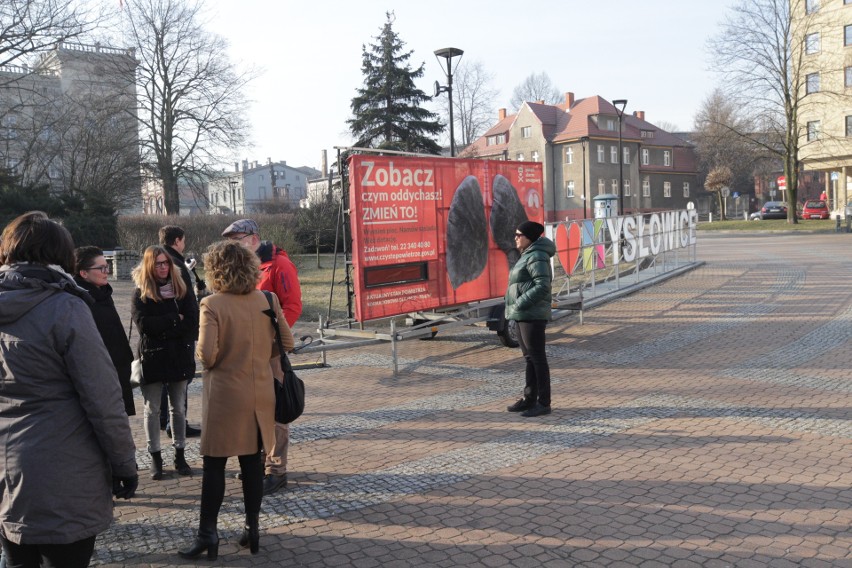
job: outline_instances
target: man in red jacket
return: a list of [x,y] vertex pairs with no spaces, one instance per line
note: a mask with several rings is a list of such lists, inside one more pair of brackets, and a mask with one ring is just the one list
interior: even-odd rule
[[[231,224],[222,232],[222,236],[230,240],[236,241],[246,248],[255,252],[260,257],[262,277],[256,288],[272,292],[278,297],[284,317],[291,328],[295,325],[302,311],[301,291],[296,267],[285,252],[270,242],[261,240],[257,223],[250,219],[241,219]],[[272,452],[266,456],[265,473],[263,488],[264,495],[269,494],[287,486],[287,456],[289,445],[289,425],[276,423],[276,436],[275,445]],[[274,376],[280,381],[284,378],[279,361],[276,357],[271,363]]]

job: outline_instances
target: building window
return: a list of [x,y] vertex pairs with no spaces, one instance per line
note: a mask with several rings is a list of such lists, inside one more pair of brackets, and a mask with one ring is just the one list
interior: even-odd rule
[[650,139],[654,138],[654,131],[648,130],[641,130],[641,138],[645,138]]
[[808,121],[807,124],[807,141],[815,141],[819,139],[820,135],[820,121]]
[[522,153],[518,153],[516,157],[517,160],[519,161],[523,161],[524,159],[524,154]]
[[51,179],[56,179],[60,178],[61,174],[60,168],[54,164],[50,164],[48,168],[48,177]]
[[566,182],[566,197],[568,198],[572,198],[576,195],[574,195],[575,188],[575,184],[573,180],[570,180]]
[[819,0],[805,0],[805,8],[806,14],[811,14],[819,10]]
[[532,161],[534,162],[538,162],[539,160],[539,154],[537,151],[533,151],[531,157]]
[[598,183],[598,195],[601,195],[605,193],[605,182],[603,178],[599,178]]
[[612,131],[616,130],[615,123],[614,119],[610,118],[606,118],[606,129],[610,131]]
[[530,126],[526,126],[521,129],[522,138],[527,139],[531,138],[531,128]]
[[809,94],[819,92],[820,88],[820,77],[819,73],[811,73],[806,75],[806,94]]
[[486,145],[488,146],[495,145],[496,143],[496,137],[494,136],[490,136],[486,137]]
[[616,163],[618,162],[618,150],[617,146],[611,146],[610,150],[610,157],[611,163],[615,164]]
[[642,185],[642,192],[644,197],[650,197],[651,193],[650,188],[650,183],[649,179],[644,179]]
[[845,87],[852,87],[852,67],[845,67],[844,74],[844,83]]
[[604,163],[605,161],[605,151],[604,146],[599,144],[598,146],[597,144],[597,159],[598,163]]
[[624,147],[623,150],[623,163],[626,164],[630,164],[630,151],[628,147]]
[[568,164],[573,164],[573,150],[570,146],[566,148],[565,153],[565,163]]
[[669,198],[671,198],[671,183],[667,181],[663,183],[663,189],[664,197]]
[[671,166],[671,152],[667,150],[663,152],[663,158],[664,166]]
[[806,54],[817,54],[820,50],[820,38],[819,33],[812,33],[806,35],[805,40]]
[[12,175],[16,175],[20,173],[19,166],[20,160],[11,158],[8,158],[6,161],[7,168]]
[[649,165],[649,150],[647,149],[642,149],[641,154],[641,161],[642,165]]
[[688,199],[689,195],[690,188],[689,186],[689,182],[684,182],[683,185],[683,197]]
[[631,196],[630,181],[628,180],[624,180],[624,196],[627,197]]
[[506,142],[506,134],[504,133],[496,135],[496,143],[499,144],[505,144]]
[[848,115],[845,118],[845,133],[846,137],[848,137],[852,136],[852,116]]
[[848,46],[852,45],[852,25],[845,25],[844,28],[844,46]]
[[618,180],[616,179],[612,179],[611,182],[611,193],[617,195],[618,195]]

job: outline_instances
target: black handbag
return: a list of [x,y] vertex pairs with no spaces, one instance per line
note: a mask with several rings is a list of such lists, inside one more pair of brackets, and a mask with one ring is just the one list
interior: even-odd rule
[[288,424],[296,420],[304,412],[305,398],[305,392],[304,383],[295,373],[282,345],[280,331],[270,292],[263,291],[271,307],[263,312],[270,317],[274,330],[277,344],[280,355],[281,366],[284,376],[283,384],[277,380],[273,379],[275,391],[275,421],[284,424]]

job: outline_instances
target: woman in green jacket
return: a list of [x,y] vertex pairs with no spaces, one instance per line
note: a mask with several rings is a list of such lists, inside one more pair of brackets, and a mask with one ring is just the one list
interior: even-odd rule
[[544,226],[532,221],[525,221],[518,226],[515,233],[515,241],[521,256],[510,272],[508,287],[505,296],[505,319],[518,321],[520,347],[526,361],[524,397],[508,407],[508,412],[521,412],[521,416],[533,417],[551,413],[551,395],[550,372],[545,349],[545,328],[551,317],[551,293],[552,271],[550,259],[555,253],[555,243],[543,236]]

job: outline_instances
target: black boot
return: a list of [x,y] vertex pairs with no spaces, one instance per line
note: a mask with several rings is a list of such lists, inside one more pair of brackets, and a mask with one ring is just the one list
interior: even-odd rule
[[199,528],[196,538],[190,548],[177,551],[180,557],[186,559],[194,559],[198,557],[206,551],[208,560],[216,560],[218,556],[218,549],[219,539],[216,529],[204,528],[206,529]]
[[156,480],[161,480],[163,476],[163,464],[161,452],[157,451],[158,452],[151,452],[151,458],[152,460],[150,470],[151,479]]
[[189,476],[193,474],[192,470],[185,460],[184,448],[175,448],[175,452],[174,465],[179,475],[184,476]]
[[238,544],[243,548],[249,547],[251,554],[257,554],[259,550],[259,521],[257,516],[252,519],[247,519],[247,522]]

